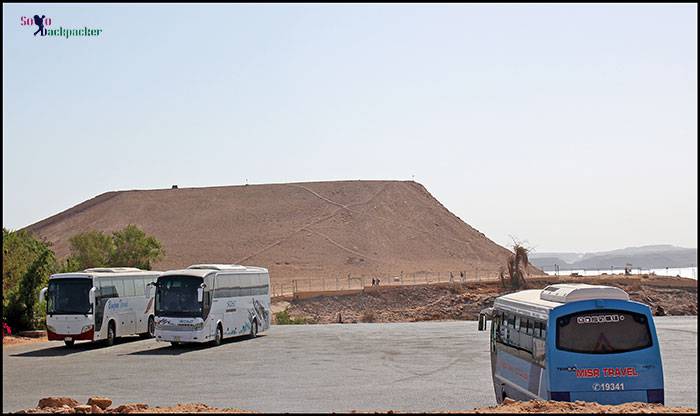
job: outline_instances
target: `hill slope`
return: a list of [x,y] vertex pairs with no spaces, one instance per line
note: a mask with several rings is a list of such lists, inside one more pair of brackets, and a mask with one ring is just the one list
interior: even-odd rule
[[206,262],[224,262],[268,267],[274,280],[289,280],[293,278],[326,277],[380,273],[465,270],[470,274],[478,267],[480,273],[495,273],[510,252],[493,242],[448,211],[420,184],[409,181],[342,181],[326,182],[108,192],[30,226],[28,230],[52,242],[58,258],[68,255],[68,238],[76,233],[92,229],[110,232],[134,223],[164,243],[166,257],[154,267],[163,270]]

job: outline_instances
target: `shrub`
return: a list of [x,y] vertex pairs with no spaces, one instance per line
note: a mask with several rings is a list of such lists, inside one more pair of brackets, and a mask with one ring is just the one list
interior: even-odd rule
[[362,322],[369,323],[375,322],[376,318],[375,313],[372,311],[365,311],[360,318],[361,323]]
[[275,314],[276,324],[284,325],[307,324],[306,319],[302,318],[298,318],[290,317],[286,309],[282,311]]

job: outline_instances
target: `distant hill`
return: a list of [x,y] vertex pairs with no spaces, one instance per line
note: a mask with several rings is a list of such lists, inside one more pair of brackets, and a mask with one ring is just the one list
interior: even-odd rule
[[[448,211],[421,185],[412,181],[339,181],[324,182],[108,192],[25,228],[50,241],[59,258],[68,256],[68,239],[74,234],[92,229],[110,232],[134,223],[163,242],[167,257],[153,266],[161,270],[184,267],[194,263],[221,262],[268,267],[273,281],[315,277],[340,277],[392,273],[465,271],[473,276],[477,269],[482,276],[488,273],[495,274],[510,253]],[[533,268],[530,273],[542,273]]]
[[685,248],[668,245],[649,245],[638,247],[632,247],[603,252],[585,253],[532,253],[530,259],[534,265],[548,271],[554,270],[554,264],[558,264],[561,269],[609,269],[611,265],[618,269],[624,268],[626,264],[632,264],[633,268],[644,268],[642,269],[673,267],[688,267],[697,266],[697,248]]

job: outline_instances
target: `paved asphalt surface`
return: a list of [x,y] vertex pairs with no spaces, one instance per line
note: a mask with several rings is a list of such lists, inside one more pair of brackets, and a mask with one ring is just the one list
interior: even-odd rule
[[[66,349],[61,342],[38,343],[3,347],[3,413],[35,406],[39,398],[50,396],[69,396],[82,401],[93,395],[108,396],[117,404],[140,402],[161,406],[187,402],[201,402],[218,407],[233,407],[264,412],[323,412],[359,410],[431,411],[468,409],[495,404],[490,371],[487,334],[477,332],[476,321],[451,321],[414,323],[275,326],[255,340],[228,341],[220,347],[173,347],[169,344],[130,337],[111,347],[79,343],[72,349]],[[697,317],[663,317],[656,320],[663,356],[667,405],[697,407]]]

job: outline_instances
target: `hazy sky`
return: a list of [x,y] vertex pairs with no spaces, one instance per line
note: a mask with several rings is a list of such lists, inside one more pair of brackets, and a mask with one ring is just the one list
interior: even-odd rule
[[[359,5],[122,5],[116,6],[3,4],[3,227],[21,228],[109,190],[228,185],[352,179],[411,179],[413,175],[448,209],[498,243],[509,244],[511,234],[541,251],[591,251],[660,243],[697,247],[697,5],[534,6],[520,5],[371,6]],[[100,28],[103,34],[92,38],[33,37],[36,26],[21,26],[21,17],[38,14],[52,18],[50,28]]]

